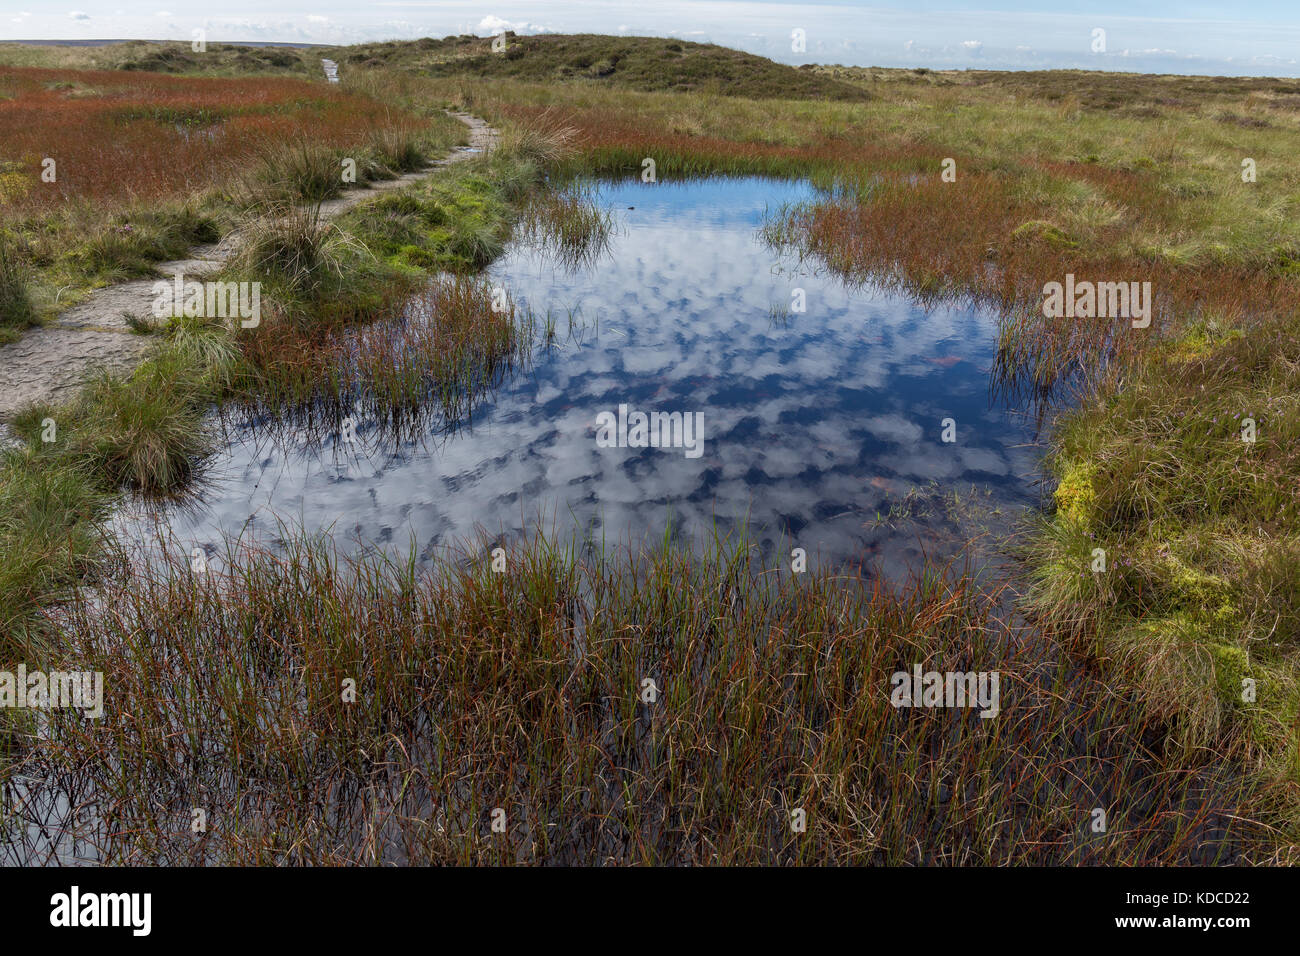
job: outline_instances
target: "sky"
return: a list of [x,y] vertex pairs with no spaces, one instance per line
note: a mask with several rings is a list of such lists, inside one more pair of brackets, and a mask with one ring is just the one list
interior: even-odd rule
[[[1075,68],[1187,74],[1300,76],[1300,0],[1244,0],[1237,2],[1194,0],[883,0],[794,3],[769,0],[270,0],[157,0],[129,3],[124,0],[40,0],[0,0],[0,39],[190,39],[195,29],[204,29],[208,41],[348,43],[468,33],[488,35],[507,29],[530,34],[553,32],[669,36],[739,48],[793,64],[808,62],[944,69],[1024,69]],[[802,30],[805,49],[797,50],[794,34]]]

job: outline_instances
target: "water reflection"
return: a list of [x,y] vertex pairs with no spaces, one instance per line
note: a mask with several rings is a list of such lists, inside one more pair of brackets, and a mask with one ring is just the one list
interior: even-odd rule
[[[493,267],[489,276],[537,314],[560,316],[554,344],[479,406],[469,424],[449,433],[431,424],[418,439],[393,444],[370,421],[357,421],[354,441],[272,438],[249,422],[234,428],[229,446],[211,467],[202,502],[166,516],[180,546],[220,551],[222,535],[274,533],[279,520],[332,531],[340,541],[429,551],[480,532],[512,534],[543,519],[563,530],[573,526],[613,544],[661,536],[667,520],[687,539],[745,522],[770,549],[800,547],[823,561],[881,561],[897,572],[925,551],[941,555],[960,547],[951,509],[922,508],[913,521],[882,521],[905,500],[950,500],[952,493],[977,489],[982,505],[1009,515],[1037,500],[1032,421],[990,400],[989,373],[995,354],[996,315],[977,307],[926,307],[872,286],[848,288],[837,277],[779,257],[758,235],[766,210],[813,197],[809,185],[754,178],[650,185],[637,182],[602,186],[598,200],[616,212],[619,229],[601,261],[569,273],[536,246],[521,242]],[[703,451],[691,458],[680,448],[599,447],[597,417],[622,405],[634,410],[702,414]],[[944,419],[953,419],[956,441],[943,442]]]

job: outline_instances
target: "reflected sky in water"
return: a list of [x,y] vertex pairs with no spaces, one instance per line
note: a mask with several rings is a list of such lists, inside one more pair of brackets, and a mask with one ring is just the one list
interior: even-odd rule
[[[222,535],[275,534],[278,519],[314,530],[332,528],[338,542],[407,551],[413,539],[423,555],[479,533],[510,534],[543,521],[565,535],[577,528],[615,545],[661,536],[667,518],[689,540],[747,519],[754,539],[774,548],[804,547],[814,562],[882,564],[892,576],[922,553],[953,554],[968,527],[933,506],[937,494],[978,490],[979,506],[1009,517],[1038,502],[1033,422],[988,397],[996,316],[973,307],[927,307],[868,286],[851,290],[834,276],[779,256],[758,235],[766,210],[815,197],[810,185],[754,178],[671,184],[623,183],[599,187],[599,203],[615,211],[619,232],[601,261],[569,273],[542,250],[515,246],[489,272],[518,302],[558,318],[557,341],[480,405],[470,426],[446,436],[431,428],[421,441],[386,448],[362,419],[356,444],[275,438],[236,427],[230,445],[210,466],[203,500],[166,516],[179,546],[221,551]],[[622,404],[635,410],[703,413],[704,454],[691,459],[680,449],[597,447],[596,416]],[[878,522],[914,488],[929,489],[911,521]],[[956,443],[941,441],[945,417],[956,420]],[[790,311],[796,287],[806,294],[806,312]]]

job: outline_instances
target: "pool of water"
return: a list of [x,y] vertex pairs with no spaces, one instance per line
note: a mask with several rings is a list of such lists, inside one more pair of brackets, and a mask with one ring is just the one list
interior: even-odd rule
[[[1006,520],[1039,500],[1034,422],[989,396],[997,316],[973,305],[929,307],[871,286],[849,287],[834,275],[776,252],[759,235],[767,211],[816,196],[808,184],[743,177],[674,184],[616,183],[597,188],[598,203],[614,211],[618,229],[606,253],[594,263],[570,270],[533,244],[513,246],[490,270],[490,279],[537,313],[559,316],[555,343],[484,399],[469,424],[450,433],[432,426],[413,440],[385,442],[364,418],[355,423],[356,441],[267,432],[248,423],[235,423],[223,452],[210,464],[200,501],[169,509],[162,517],[178,547],[220,554],[226,536],[275,535],[280,521],[312,531],[329,529],[344,547],[389,547],[405,554],[413,544],[421,555],[481,535],[508,536],[541,523],[563,535],[574,530],[615,546],[662,536],[666,523],[689,542],[745,523],[770,554],[804,547],[811,562],[859,562],[899,573],[922,555],[957,554],[969,529],[970,508],[952,506],[954,495]],[[668,447],[634,447],[638,432],[601,429],[621,408],[635,427],[634,413],[682,413],[700,432],[665,431]],[[123,526],[157,521],[159,512],[138,502],[118,519]]]

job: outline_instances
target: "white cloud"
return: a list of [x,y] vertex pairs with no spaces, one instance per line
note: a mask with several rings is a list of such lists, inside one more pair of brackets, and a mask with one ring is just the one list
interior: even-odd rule
[[537,34],[559,32],[548,27],[524,21],[509,21],[494,15],[486,15],[479,23],[476,29],[481,34],[493,35],[508,31],[520,34]]
[[81,11],[70,11],[67,15],[70,19],[83,21],[91,19],[90,15]]

